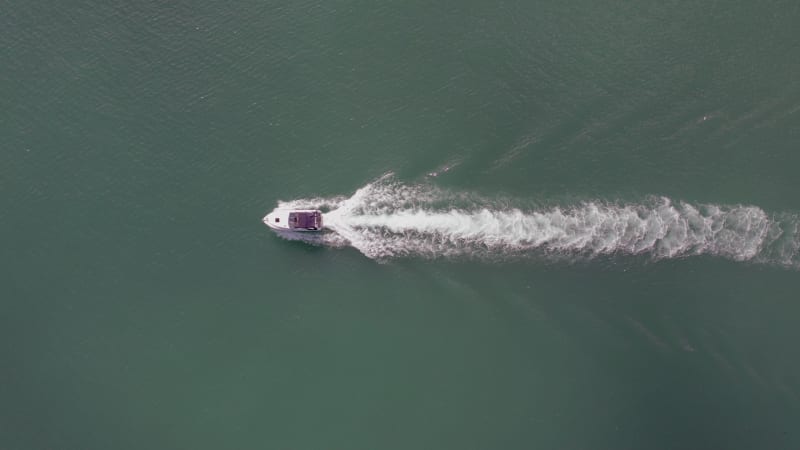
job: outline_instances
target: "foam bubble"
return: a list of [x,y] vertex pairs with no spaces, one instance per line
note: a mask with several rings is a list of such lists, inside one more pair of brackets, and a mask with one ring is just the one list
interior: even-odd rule
[[336,246],[351,245],[370,258],[379,259],[407,256],[435,258],[459,256],[497,258],[537,255],[550,256],[647,255],[654,259],[673,258],[704,254],[713,255],[739,261],[756,261],[799,268],[800,228],[796,217],[771,218],[760,208],[753,206],[695,205],[660,197],[638,204],[626,204],[590,201],[568,206],[555,206],[530,210],[512,207],[495,208],[492,204],[508,204],[471,194],[445,191],[432,186],[401,184],[388,175],[359,189],[351,197],[304,199],[280,203],[279,207],[325,209],[324,222],[327,232],[319,234],[298,233],[282,237],[323,245]]

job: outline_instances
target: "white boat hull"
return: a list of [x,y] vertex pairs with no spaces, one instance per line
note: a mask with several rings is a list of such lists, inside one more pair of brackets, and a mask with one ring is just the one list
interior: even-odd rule
[[276,209],[265,216],[262,220],[267,226],[277,231],[298,232],[318,232],[322,230],[322,213],[318,210],[300,210]]

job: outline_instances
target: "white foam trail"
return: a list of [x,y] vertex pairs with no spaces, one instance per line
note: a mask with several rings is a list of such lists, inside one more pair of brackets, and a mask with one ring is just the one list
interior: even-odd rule
[[740,261],[768,262],[797,268],[800,238],[797,218],[787,216],[780,220],[770,217],[756,206],[693,205],[660,197],[641,204],[617,204],[592,201],[566,207],[553,207],[530,211],[512,207],[492,208],[493,202],[473,195],[443,191],[432,187],[403,185],[386,176],[358,190],[351,198],[309,199],[280,203],[279,207],[324,209],[325,234],[295,233],[284,237],[330,246],[351,245],[370,258],[385,259],[401,256],[435,257],[454,256],[497,258],[537,255],[548,256],[647,255],[656,259],[708,254]]

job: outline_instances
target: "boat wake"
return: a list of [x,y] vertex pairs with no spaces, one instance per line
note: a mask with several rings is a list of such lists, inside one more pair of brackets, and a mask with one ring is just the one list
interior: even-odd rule
[[495,201],[466,193],[450,192],[428,185],[405,185],[388,175],[361,188],[351,197],[303,199],[279,203],[279,208],[323,209],[326,232],[310,235],[306,233],[281,234],[285,238],[334,247],[353,246],[369,258],[384,260],[399,257],[462,257],[488,259],[529,258],[591,258],[604,255],[644,255],[655,260],[705,254],[731,259],[800,268],[800,219],[795,215],[769,215],[756,206],[727,206],[678,202],[662,197],[654,197],[638,204],[587,201],[572,205],[531,208],[515,207],[512,201]]

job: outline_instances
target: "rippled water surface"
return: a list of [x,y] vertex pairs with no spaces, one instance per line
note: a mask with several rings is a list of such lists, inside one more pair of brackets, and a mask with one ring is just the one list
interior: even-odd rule
[[[800,151],[800,7],[794,2],[523,2],[320,1],[160,2],[0,0],[0,234],[3,244],[0,331],[0,449],[274,448],[279,449],[706,449],[800,449],[800,364],[794,344],[800,341]],[[321,208],[326,229],[321,234],[277,234],[260,222],[268,212],[287,207]]]

